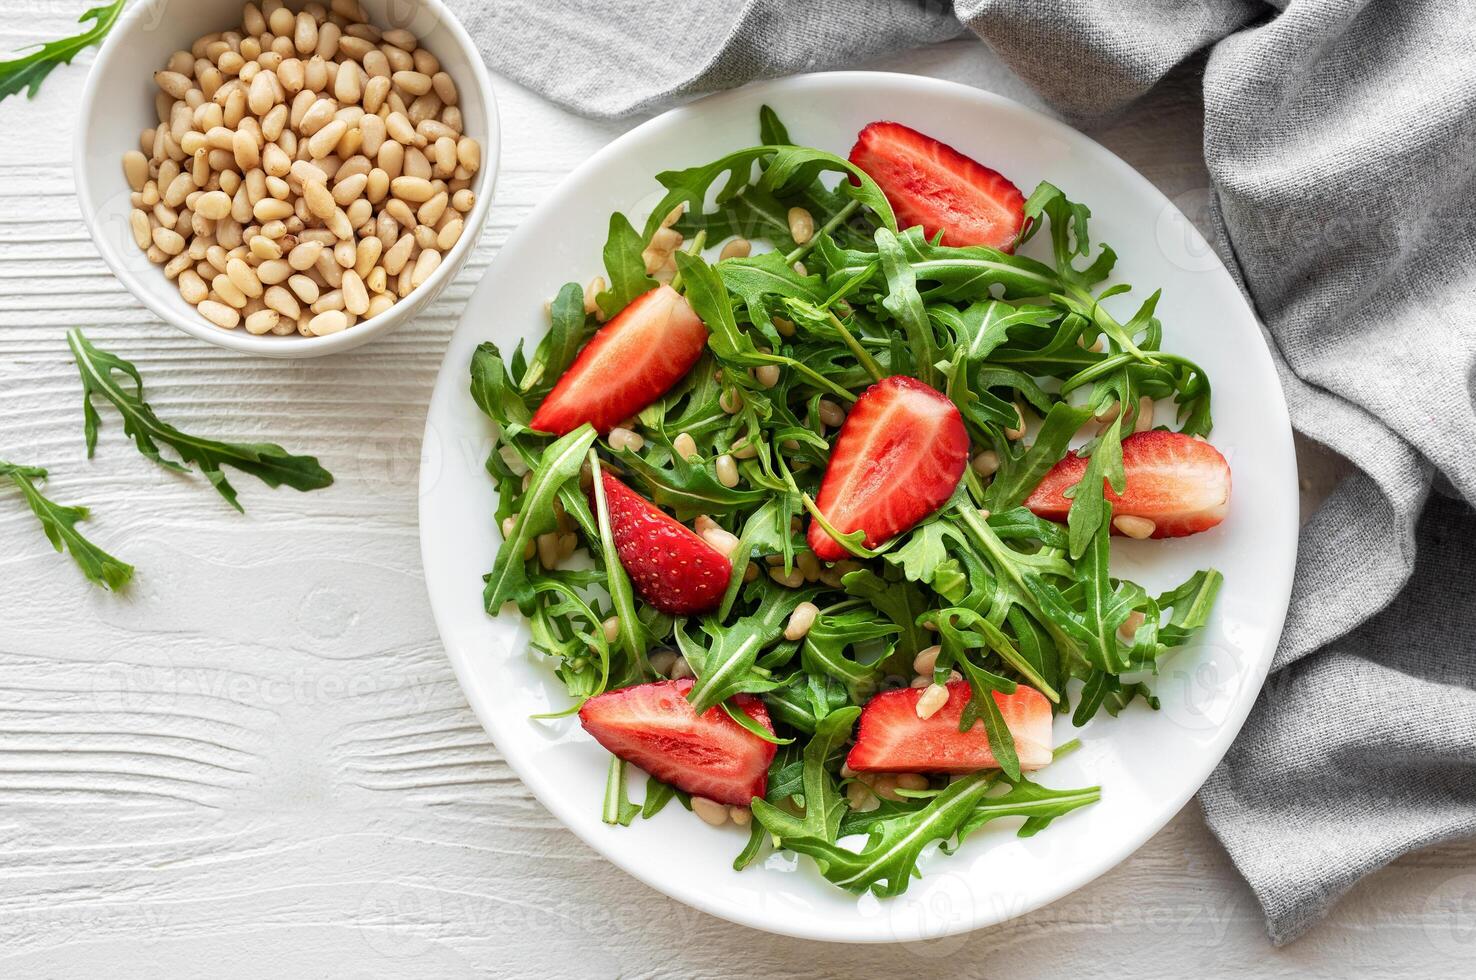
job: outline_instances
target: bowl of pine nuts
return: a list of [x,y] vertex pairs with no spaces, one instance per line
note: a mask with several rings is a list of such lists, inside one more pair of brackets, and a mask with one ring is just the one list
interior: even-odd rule
[[497,168],[499,141],[495,100],[485,67],[472,39],[439,0],[143,0],[130,6],[98,54],[85,90],[74,159],[79,201],[94,241],[116,275],[153,313],[195,337],[238,351],[273,357],[308,357],[349,350],[394,329],[422,312],[462,268],[486,221]]

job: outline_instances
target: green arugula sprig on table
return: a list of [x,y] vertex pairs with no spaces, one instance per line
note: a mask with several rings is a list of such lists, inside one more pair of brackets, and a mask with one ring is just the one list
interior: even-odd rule
[[86,507],[57,504],[42,494],[35,484],[47,477],[47,470],[40,467],[17,465],[0,459],[0,477],[6,477],[18,487],[57,552],[67,551],[88,580],[112,591],[121,590],[130,580],[134,570],[132,566],[113,556],[91,542],[75,526],[90,515]]
[[81,15],[79,23],[91,22],[91,27],[77,35],[44,43],[38,46],[37,50],[17,58],[0,62],[0,100],[25,91],[33,99],[44,79],[59,65],[70,64],[77,54],[89,46],[99,44],[111,30],[121,13],[126,0],[114,0],[114,2],[88,10]]
[[[1103,709],[1114,715],[1137,697],[1157,707],[1145,677],[1207,622],[1221,576],[1205,570],[1158,597],[1109,572],[1111,509],[1102,487],[1123,485],[1121,440],[1135,429],[1142,396],[1177,405],[1176,428],[1196,436],[1210,431],[1210,386],[1199,367],[1163,350],[1156,292],[1122,322],[1104,304],[1129,286],[1102,287],[1117,261],[1109,246],[1091,247],[1089,209],[1045,182],[1028,198],[1022,245],[1048,232],[1049,261],[981,246],[948,247],[897,221],[872,180],[832,153],[794,145],[775,113],[764,108],[760,145],[655,178],[666,190],[642,232],[615,213],[603,255],[609,288],[596,299],[605,319],[654,286],[640,252],[673,208],[686,205],[673,227],[692,240],[716,246],[735,234],[766,243],[773,251],[710,263],[695,247],[675,255],[679,287],[711,332],[707,351],[686,378],[636,419],[645,447],[615,451],[587,427],[556,440],[527,428],[533,411],[601,321],[584,313],[581,286],[570,282],[552,303],[550,331],[529,354],[520,343],[506,359],[492,343],[477,348],[471,365],[473,398],[499,429],[487,467],[498,488],[497,521],[515,518],[486,583],[489,613],[511,600],[531,619],[534,648],[549,657],[574,702],[658,676],[649,659],[656,649],[679,650],[697,677],[689,697],[700,712],[743,692],[763,699],[779,733],[766,799],[753,801],[754,830],[735,866],[752,862],[769,842],[813,856],[825,876],[843,888],[893,896],[905,888],[927,843],[958,841],[993,818],[1022,816],[1024,836],[1098,797],[1098,789],[1048,790],[1024,778],[1010,732],[992,695],[1031,685],[1081,725]],[[963,414],[975,452],[993,449],[999,465],[989,477],[968,471],[951,501],[929,519],[875,552],[837,534],[856,559],[792,590],[763,575],[745,580],[746,559],[788,573],[808,551],[803,532],[835,437],[820,422],[821,398],[849,405],[875,379],[892,373],[919,377],[948,394]],[[974,690],[960,727],[982,726],[1001,768],[852,813],[842,801],[841,757],[860,707],[885,685],[908,682],[916,653],[938,643],[935,681],[957,669]],[[611,469],[684,521],[706,514],[739,538],[732,580],[717,611],[673,620],[638,602],[614,552],[600,493],[590,502],[580,488],[580,466]],[[1089,460],[1066,528],[1040,519],[1021,505],[1086,424],[1116,403],[1121,409],[1079,449]],[[534,535],[578,532],[594,563],[588,571],[550,570],[525,554]],[[612,764],[605,819],[626,824],[641,811],[624,793],[624,765]],[[782,637],[789,610],[808,599],[821,610],[803,641]],[[788,208],[807,207],[818,231],[804,246],[789,237]],[[726,488],[716,477],[715,460],[742,445],[739,486]],[[1032,439],[1009,438],[1025,409],[1041,419]],[[761,386],[753,371],[769,364],[782,368],[777,385]],[[599,623],[619,614],[620,636],[606,642]],[[674,794],[653,781],[646,799],[658,807]],[[698,450],[679,458],[673,442],[685,432]],[[839,842],[854,833],[868,836],[858,851]],[[1129,639],[1121,631],[1136,613],[1143,619]]]
[[[138,451],[159,465],[178,472],[189,472],[189,464],[196,465],[216,489],[236,510],[244,512],[235,491],[222,472],[224,464],[255,477],[274,488],[284,484],[302,492],[331,486],[334,477],[313,457],[293,455],[273,443],[231,443],[190,435],[159,419],[144,398],[142,378],[133,363],[93,346],[78,329],[71,329],[66,337],[82,379],[85,434],[89,458],[95,453],[100,417],[91,399],[97,395],[113,405],[122,416],[125,432],[133,438]],[[172,447],[179,456],[178,461],[163,457],[160,442]]]

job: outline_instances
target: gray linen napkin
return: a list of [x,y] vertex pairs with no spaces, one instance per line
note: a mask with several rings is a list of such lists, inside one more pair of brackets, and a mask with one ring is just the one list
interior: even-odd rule
[[1206,162],[1215,185],[1219,245],[1265,323],[1297,429],[1357,464],[1304,529],[1290,614],[1271,680],[1231,752],[1200,793],[1205,816],[1265,908],[1270,936],[1278,945],[1301,935],[1359,878],[1410,850],[1476,832],[1476,545],[1473,377],[1476,357],[1476,66],[1476,0],[1382,3],[1365,0],[1301,0],[1284,10],[1253,0],[1121,0],[959,0],[956,6],[927,0],[566,1],[506,0],[494,5],[452,0],[497,70],[581,113],[614,117],[761,77],[841,66],[973,30],[1062,113],[1079,118],[1123,111],[1185,57],[1209,49],[1204,77]]

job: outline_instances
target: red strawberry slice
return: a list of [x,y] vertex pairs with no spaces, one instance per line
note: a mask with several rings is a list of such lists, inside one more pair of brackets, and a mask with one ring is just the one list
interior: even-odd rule
[[[1231,487],[1231,472],[1223,455],[1207,442],[1182,434],[1157,429],[1128,435],[1122,442],[1125,481],[1123,494],[1119,496],[1104,482],[1106,499],[1112,503],[1114,517],[1131,516],[1154,521],[1153,538],[1187,536],[1221,524],[1227,513]],[[1079,483],[1087,467],[1087,459],[1074,453],[1056,463],[1025,503],[1039,517],[1065,523],[1072,502],[1063,492]]]
[[[948,500],[961,477],[968,460],[969,440],[960,412],[946,396],[917,379],[895,375],[874,384],[859,397],[840,430],[815,503],[828,522],[841,533],[865,530],[864,546],[872,548],[909,529]],[[813,519],[808,530],[808,544],[818,558],[831,562],[846,557],[848,553]]]
[[[857,739],[846,760],[851,769],[861,772],[913,772],[964,773],[999,767],[981,722],[966,732],[958,731],[963,711],[973,692],[966,680],[948,683],[948,701],[926,720],[917,717],[916,707],[925,690],[912,688],[884,692],[871,699],[861,712]],[[1013,738],[1021,770],[1039,769],[1052,761],[1052,706],[1045,696],[1034,689],[1021,685],[1012,696],[991,692]]]
[[[636,685],[602,694],[586,701],[578,713],[585,730],[614,755],[644,769],[654,777],[689,794],[732,805],[745,805],[766,793],[768,769],[777,747],[739,725],[718,705],[698,716],[686,696],[694,684],[691,678]],[[774,729],[762,700],[740,693],[729,702],[771,733]]]
[[530,428],[563,436],[587,421],[603,434],[657,400],[685,376],[701,355],[709,332],[684,297],[666,284],[637,297],[590,340],[538,408],[530,423]]
[[873,122],[861,131],[848,159],[877,182],[894,209],[900,228],[921,225],[930,240],[941,230],[945,246],[986,245],[1009,252],[1024,223],[1024,196],[1007,178],[947,145],[897,122]]
[[690,615],[709,611],[718,605],[731,577],[731,562],[690,529],[682,525],[606,471],[601,472],[616,551],[637,592],[656,609],[674,615]]

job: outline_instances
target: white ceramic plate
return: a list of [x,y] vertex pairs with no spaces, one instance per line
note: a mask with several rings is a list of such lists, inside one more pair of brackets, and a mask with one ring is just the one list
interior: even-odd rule
[[[939,937],[1003,921],[1063,896],[1119,863],[1164,825],[1195,792],[1234,739],[1262,683],[1283,625],[1294,562],[1297,506],[1296,471],[1286,407],[1256,321],[1231,279],[1189,224],[1150,183],[1111,153],[1072,129],[1004,98],[952,83],[895,74],[834,72],[755,85],[665,113],[616,140],[569,176],[508,241],[471,300],[448,351],[428,414],[421,482],[421,536],[427,584],[441,636],[469,701],[501,752],[543,804],[587,843],[647,884],[706,912],[772,932],[833,941],[896,941]],[[1026,191],[1048,179],[1093,208],[1092,237],[1113,244],[1121,258],[1114,278],[1140,288],[1111,302],[1125,317],[1151,289],[1162,286],[1166,346],[1204,365],[1214,381],[1215,442],[1233,466],[1234,493],[1230,517],[1216,530],[1180,541],[1114,542],[1114,569],[1154,590],[1175,584],[1196,568],[1218,567],[1226,576],[1213,621],[1199,642],[1173,656],[1157,683],[1162,711],[1136,706],[1114,719],[1104,714],[1080,731],[1058,718],[1057,741],[1080,735],[1085,746],[1043,772],[1039,781],[1054,788],[1101,784],[1103,800],[1022,841],[1002,821],[978,833],[953,857],[932,852],[905,896],[890,900],[853,896],[826,883],[809,860],[779,853],[739,874],[730,867],[747,831],[709,828],[677,805],[626,829],[604,825],[599,814],[608,756],[572,719],[548,722],[528,718],[570,704],[558,681],[527,647],[527,628],[514,612],[491,619],[483,610],[480,584],[498,545],[493,485],[483,469],[491,429],[468,395],[468,363],[476,343],[491,339],[507,352],[520,337],[535,340],[547,329],[542,305],[566,282],[598,275],[609,212],[622,209],[639,225],[656,200],[655,172],[698,164],[757,141],[757,108],[766,102],[778,111],[797,141],[846,154],[861,126],[878,118],[905,122],[998,169]]]

